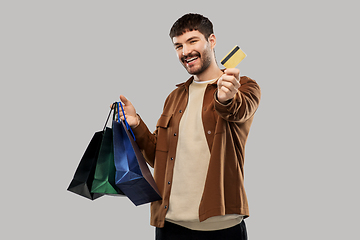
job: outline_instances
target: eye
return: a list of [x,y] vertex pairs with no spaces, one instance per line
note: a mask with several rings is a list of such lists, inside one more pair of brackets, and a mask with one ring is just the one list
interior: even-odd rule
[[176,47],[175,45],[175,50],[180,50],[182,47],[182,45],[177,45]]

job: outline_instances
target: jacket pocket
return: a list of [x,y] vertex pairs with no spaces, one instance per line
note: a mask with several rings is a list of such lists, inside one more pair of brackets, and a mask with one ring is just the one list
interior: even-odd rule
[[221,134],[225,132],[224,126],[223,124],[224,120],[223,120],[215,109],[214,107],[213,112],[213,117],[212,121],[213,119],[212,126],[214,127],[214,131],[215,135],[217,134]]
[[168,128],[169,123],[172,116],[171,114],[170,116],[162,114],[158,121],[156,125],[156,127],[167,128]]
[[158,132],[157,139],[156,150],[159,151],[168,151],[168,142],[169,126],[172,115],[169,116],[167,115],[162,114],[158,121],[156,125],[157,131]]

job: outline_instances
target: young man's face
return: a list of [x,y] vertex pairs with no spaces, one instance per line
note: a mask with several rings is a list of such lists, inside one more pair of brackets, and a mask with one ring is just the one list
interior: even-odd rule
[[[196,75],[200,74],[206,70],[210,66],[213,56],[213,52],[211,42],[206,40],[203,34],[196,30],[192,31],[188,31],[183,34],[179,36],[173,37],[173,42],[175,50],[180,61],[185,68],[188,72],[188,73],[192,75]],[[213,36],[213,34],[209,39]]]

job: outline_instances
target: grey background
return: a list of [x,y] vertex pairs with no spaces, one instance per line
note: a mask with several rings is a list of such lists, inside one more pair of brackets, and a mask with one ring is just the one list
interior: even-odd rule
[[177,83],[185,81],[188,75],[176,58],[168,32],[174,21],[187,12],[200,12],[212,20],[217,38],[216,54],[218,61],[237,44],[249,55],[239,66],[242,74],[257,80],[262,89],[262,100],[252,127],[246,149],[245,179],[251,215],[246,222],[250,239],[359,239],[358,227],[359,223],[359,153],[358,75],[359,59],[359,15],[354,1],[125,1],[64,1],[0,1],[0,12],[1,146],[1,233],[9,239],[24,239],[30,237],[41,239],[154,239],[154,228],[149,225],[149,205],[135,207],[128,199],[107,196],[92,202],[66,190],[81,157],[94,132],[102,128],[111,103],[122,93],[130,99],[151,130],[154,130],[166,96]]

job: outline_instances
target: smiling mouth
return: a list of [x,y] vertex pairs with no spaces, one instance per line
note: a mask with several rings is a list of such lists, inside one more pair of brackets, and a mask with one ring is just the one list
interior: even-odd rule
[[190,63],[198,59],[198,57],[191,57],[193,58],[185,59],[186,64],[187,63]]

